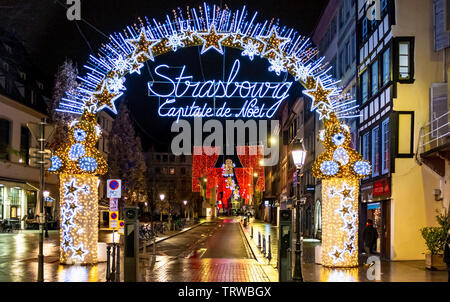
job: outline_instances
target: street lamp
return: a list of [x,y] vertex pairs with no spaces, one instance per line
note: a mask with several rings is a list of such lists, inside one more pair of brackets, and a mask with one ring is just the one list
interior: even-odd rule
[[[165,199],[165,194],[161,194],[159,195],[161,202]],[[160,211],[160,221],[162,221],[162,206],[161,204]]]
[[184,200],[183,203],[185,207],[185,212],[184,210],[185,217],[186,219],[186,210],[187,200]]
[[300,228],[300,209],[302,205],[300,192],[301,188],[301,171],[305,162],[306,156],[306,151],[303,145],[303,140],[297,139],[294,143],[292,147],[292,157],[297,169],[297,199],[296,222],[296,242],[295,259],[294,274],[293,279],[298,281],[303,282],[303,279],[301,265],[301,251]]

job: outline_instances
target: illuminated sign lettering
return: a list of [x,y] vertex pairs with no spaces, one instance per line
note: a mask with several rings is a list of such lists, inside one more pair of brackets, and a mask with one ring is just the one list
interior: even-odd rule
[[[271,118],[276,112],[283,100],[288,97],[292,82],[251,82],[247,81],[239,82],[235,81],[240,69],[240,60],[235,60],[230,72],[226,81],[218,80],[209,80],[205,82],[197,82],[192,80],[193,76],[184,74],[186,66],[183,66],[178,76],[173,78],[167,74],[170,68],[168,65],[160,65],[155,68],[155,75],[163,80],[160,81],[153,81],[148,83],[149,96],[153,96],[163,98],[158,109],[159,116],[176,117],[177,123],[181,117],[200,117]],[[215,106],[202,101],[199,105],[199,100],[204,99],[235,99],[237,98],[241,99],[238,107],[230,105],[235,101],[224,101],[221,105]],[[188,105],[177,101],[181,98],[191,98],[195,100]],[[259,99],[269,98],[275,101],[272,104],[268,105]]]

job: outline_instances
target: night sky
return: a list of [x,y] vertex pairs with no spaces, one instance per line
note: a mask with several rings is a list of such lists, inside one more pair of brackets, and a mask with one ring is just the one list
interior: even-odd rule
[[[70,58],[80,67],[84,64],[90,54],[95,54],[100,44],[107,41],[106,36],[113,32],[122,31],[126,26],[135,23],[138,17],[146,16],[163,21],[166,15],[172,16],[172,10],[178,7],[185,11],[186,6],[195,7],[203,5],[204,1],[143,0],[81,0],[82,6],[81,16],[85,21],[68,21],[66,17],[65,0],[0,0],[0,26],[13,33],[22,40],[32,60],[37,68],[51,77],[66,58]],[[142,138],[145,150],[156,141],[158,150],[170,144],[171,136],[167,133],[173,120],[158,117],[157,112],[158,99],[148,98],[147,93],[147,82],[151,79],[145,66],[141,76],[134,75],[127,77],[125,97],[138,135]],[[310,36],[328,0],[286,0],[264,1],[251,0],[243,1],[230,0],[232,1],[208,1],[207,3],[222,6],[227,5],[231,10],[241,9],[244,4],[249,12],[258,11],[257,21],[280,18],[280,25],[293,28],[303,35]],[[198,80],[222,78],[224,57],[212,50],[199,57],[197,48],[190,48],[158,57],[155,63],[147,64],[152,73],[156,65],[163,64],[174,66],[186,65],[186,71]],[[278,77],[273,73],[267,72],[268,62],[257,57],[252,63],[247,57],[241,57],[239,51],[227,48],[225,58],[225,66],[230,68],[235,59],[240,59],[241,65],[240,80],[261,81],[282,81],[282,76]],[[79,68],[82,75],[83,70]]]

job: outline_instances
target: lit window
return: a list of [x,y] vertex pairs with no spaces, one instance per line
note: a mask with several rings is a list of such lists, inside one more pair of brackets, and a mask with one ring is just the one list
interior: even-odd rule
[[175,173],[175,168],[171,167],[169,170],[169,173],[172,175],[176,174]]
[[398,56],[399,61],[398,70],[398,74],[399,80],[410,80],[411,78],[411,69],[410,62],[411,64],[410,55],[411,57],[410,50],[410,42],[408,41],[399,41],[398,46],[398,52],[399,58]]
[[368,75],[367,71],[365,71],[362,76],[362,83],[361,81],[362,89],[362,103],[365,103],[368,99]]
[[372,176],[374,177],[379,175],[380,169],[380,161],[379,142],[379,128],[377,125],[372,131],[372,165],[373,171]]
[[389,153],[390,150],[389,145],[389,119],[386,119],[382,124],[382,173],[384,174],[389,172],[389,158],[390,160]]
[[375,61],[372,65],[371,72],[372,70],[372,86],[371,84],[372,91],[371,89],[372,96],[376,94],[378,90],[378,61]]
[[383,85],[386,85],[390,80],[390,49],[388,48],[383,54]]
[[362,142],[362,153],[363,157],[365,160],[369,160],[369,133],[365,133],[367,134],[364,134]]

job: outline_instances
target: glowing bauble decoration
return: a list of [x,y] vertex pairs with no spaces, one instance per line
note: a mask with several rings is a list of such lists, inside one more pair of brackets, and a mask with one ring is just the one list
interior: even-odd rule
[[81,157],[85,155],[86,151],[85,146],[79,143],[77,143],[71,146],[68,156],[69,155],[69,160],[75,161],[79,159]]
[[332,140],[335,145],[340,146],[344,144],[346,138],[344,134],[340,133],[336,133],[338,134],[333,135]]
[[47,170],[51,171],[55,171],[59,169],[62,165],[62,163],[61,159],[57,156],[53,156],[50,158],[51,162],[51,167]]
[[369,163],[365,161],[357,161],[354,165],[353,170],[354,168],[355,173],[366,176],[366,175],[370,174],[371,170],[371,167]]
[[97,162],[94,158],[90,157],[83,157],[79,159],[79,166],[82,170],[90,172],[95,171],[95,170],[97,167]]
[[349,157],[348,153],[344,148],[340,147],[335,150],[333,154],[333,159],[338,162],[342,165],[346,165],[349,161]]
[[336,162],[332,161],[326,161],[321,164],[320,168],[323,174],[327,175],[329,176],[334,175],[338,172],[339,168],[338,164]]
[[74,132],[74,137],[77,142],[81,142],[85,140],[87,135],[85,131],[81,129],[75,129]]

